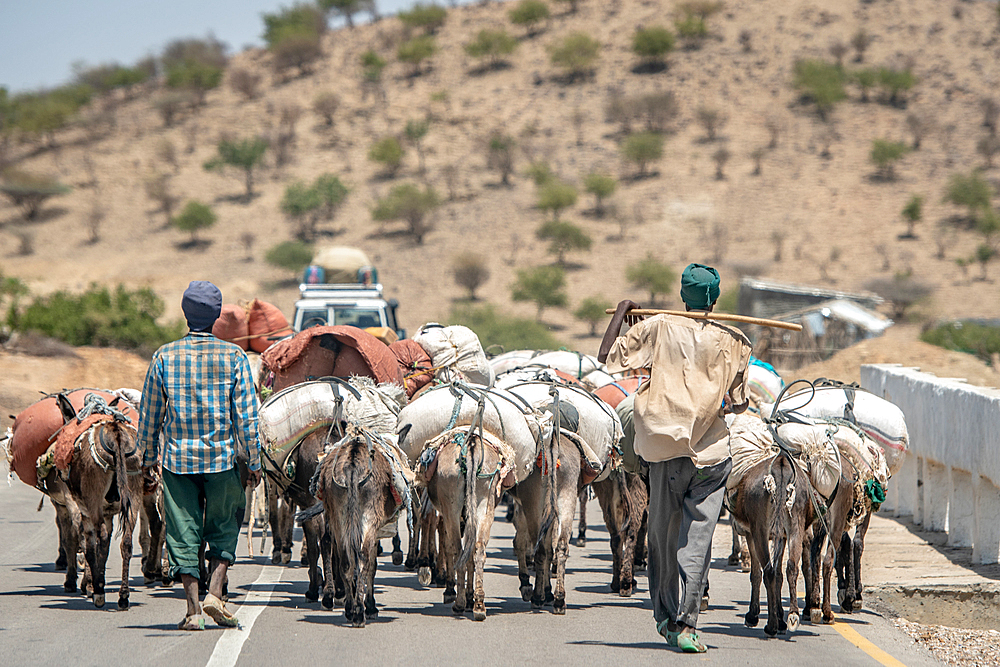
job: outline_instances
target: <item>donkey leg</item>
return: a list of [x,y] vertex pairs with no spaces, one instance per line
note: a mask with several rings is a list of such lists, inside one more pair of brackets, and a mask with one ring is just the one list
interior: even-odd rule
[[92,538],[88,537],[87,559],[90,567],[93,587],[93,601],[95,606],[99,608],[103,607],[105,603],[105,570],[110,541],[110,534],[106,521],[99,517],[98,522],[93,529]]
[[751,557],[751,569],[750,576],[751,590],[748,610],[745,616],[745,625],[748,627],[755,627],[759,624],[760,602],[760,590],[762,579],[762,569],[758,555],[758,551],[752,538],[748,539]]
[[622,543],[622,536],[618,529],[616,525],[616,530],[610,534],[610,546],[612,554],[612,578],[610,586],[612,592],[616,593],[620,593],[622,589],[623,552]]
[[554,546],[555,576],[555,583],[553,593],[553,613],[562,615],[566,613],[566,596],[565,579],[566,563],[569,551],[569,539],[572,533],[572,514],[569,514],[560,531],[557,542]]
[[322,531],[322,517],[314,517],[303,524],[303,551],[305,551],[309,581],[309,585],[305,597],[310,602],[316,602],[319,598],[319,592],[323,583],[319,570],[320,546],[320,535]]
[[472,610],[474,621],[484,621],[486,617],[484,582],[484,572],[487,548],[495,512],[495,505],[496,499],[493,495],[492,490],[487,486],[482,490],[485,497],[481,502],[485,507],[485,511],[478,517],[477,526],[477,539],[474,554],[474,585]]
[[334,571],[334,566],[333,545],[331,536],[324,523],[322,535],[320,539],[320,548],[322,553],[323,563],[323,591],[322,606],[328,610],[333,609],[334,605],[336,575]]
[[118,608],[125,611],[129,608],[130,586],[130,563],[133,552],[133,533],[138,515],[138,507],[133,505],[130,519],[122,527],[121,544],[120,548],[122,560],[122,569],[121,582],[119,591]]
[[803,548],[803,527],[801,523],[794,525],[788,541],[788,558],[786,574],[789,597],[789,608],[787,624],[790,631],[795,632],[799,626],[800,620],[798,609],[797,591],[798,575]]
[[582,547],[586,545],[587,519],[586,514],[590,491],[590,487],[586,487],[579,492],[579,512],[578,533],[576,545]]
[[66,574],[63,587],[65,592],[70,593],[77,591],[77,563],[76,554],[79,547],[80,537],[78,523],[74,518],[71,508],[65,506],[54,504],[56,511],[56,516],[60,537],[60,553],[67,555],[65,564]]
[[863,606],[863,587],[861,579],[862,571],[862,557],[864,549],[865,538],[871,521],[871,513],[869,513],[858,527],[856,531],[853,543],[854,553],[853,563],[854,587],[854,591],[855,595],[853,609],[857,611],[861,610]]
[[379,614],[374,595],[374,584],[377,567],[377,541],[369,550],[367,556],[367,562],[365,568],[365,579],[364,616],[366,619],[377,618]]

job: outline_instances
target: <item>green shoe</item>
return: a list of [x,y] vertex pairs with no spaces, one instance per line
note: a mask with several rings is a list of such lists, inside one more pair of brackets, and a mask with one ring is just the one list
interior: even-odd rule
[[684,653],[705,653],[707,650],[707,646],[701,643],[699,635],[693,632],[691,633],[678,633],[676,640],[676,644]]
[[666,639],[668,647],[678,647],[678,639],[679,631],[672,631],[668,630],[669,621],[663,621],[657,625],[657,632],[663,636]]

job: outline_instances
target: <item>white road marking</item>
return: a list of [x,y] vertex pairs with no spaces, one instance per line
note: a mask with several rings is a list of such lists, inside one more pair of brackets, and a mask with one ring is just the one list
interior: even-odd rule
[[241,628],[231,628],[224,631],[218,641],[205,667],[233,667],[238,659],[243,645],[249,636],[256,619],[266,607],[275,586],[280,580],[282,567],[264,566],[259,576],[252,586],[244,601],[235,614],[240,623]]

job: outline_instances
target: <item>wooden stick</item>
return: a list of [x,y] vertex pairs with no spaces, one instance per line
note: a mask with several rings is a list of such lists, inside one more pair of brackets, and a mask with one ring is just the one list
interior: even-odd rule
[[[794,331],[801,331],[803,327],[799,324],[732,314],[702,312],[704,311],[678,311],[654,309],[633,309],[628,311],[626,315],[650,316],[660,314],[674,315],[696,319],[703,319],[739,322]],[[616,309],[606,309],[606,314],[614,314]]]

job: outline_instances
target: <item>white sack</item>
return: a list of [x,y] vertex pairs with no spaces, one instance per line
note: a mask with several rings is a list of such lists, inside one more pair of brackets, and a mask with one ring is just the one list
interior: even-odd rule
[[430,357],[435,368],[444,367],[436,372],[436,377],[445,382],[461,380],[490,387],[494,380],[494,372],[487,358],[477,335],[469,328],[458,325],[445,327],[435,323],[427,323],[416,332],[413,338]]
[[774,403],[784,386],[782,378],[777,374],[761,366],[751,364],[748,369],[748,391],[758,405],[765,403]]

